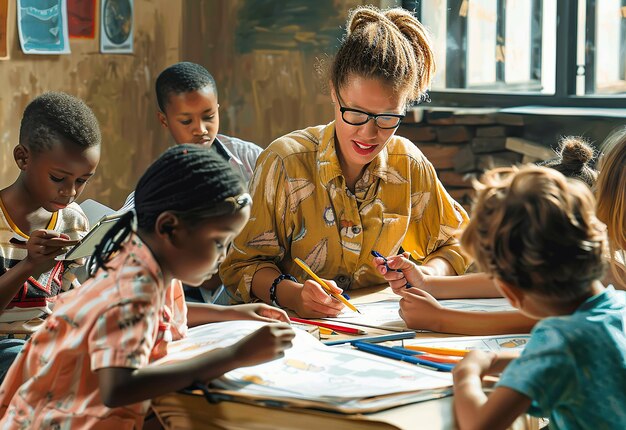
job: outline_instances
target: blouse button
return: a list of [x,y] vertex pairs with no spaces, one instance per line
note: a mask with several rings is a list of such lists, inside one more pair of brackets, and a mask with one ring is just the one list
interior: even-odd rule
[[338,287],[342,289],[342,290],[346,290],[350,288],[352,282],[351,278],[345,275],[339,275],[334,278],[334,279]]

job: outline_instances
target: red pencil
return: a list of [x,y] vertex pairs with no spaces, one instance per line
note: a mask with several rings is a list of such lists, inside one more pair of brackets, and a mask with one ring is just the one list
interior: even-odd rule
[[294,322],[315,325],[320,327],[324,327],[339,332],[350,334],[354,334],[363,335],[368,333],[363,330],[355,328],[343,326],[312,320],[291,317],[290,320]]

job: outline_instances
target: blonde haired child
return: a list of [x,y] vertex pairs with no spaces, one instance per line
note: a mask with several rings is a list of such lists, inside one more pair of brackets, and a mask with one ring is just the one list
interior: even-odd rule
[[608,231],[611,267],[610,280],[617,288],[626,289],[626,155],[626,127],[622,127],[608,137],[603,144],[604,156],[600,159],[601,169],[596,186],[597,212],[598,218],[607,225]]
[[[478,191],[472,219],[462,236],[462,245],[475,259],[480,268],[493,277],[498,288],[509,301],[524,314],[539,321],[533,329],[529,343],[519,357],[512,361],[493,353],[472,350],[454,369],[454,409],[460,429],[505,429],[521,414],[527,412],[537,416],[550,416],[550,428],[626,428],[626,343],[626,293],[605,287],[600,282],[605,270],[606,227],[595,217],[595,202],[590,189],[579,181],[572,180],[551,169],[527,166],[522,168],[498,169],[486,174]],[[500,371],[506,367],[493,393],[487,397],[483,392],[481,380],[484,375]]]

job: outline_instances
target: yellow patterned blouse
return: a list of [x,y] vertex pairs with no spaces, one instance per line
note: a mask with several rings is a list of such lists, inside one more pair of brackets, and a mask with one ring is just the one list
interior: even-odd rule
[[251,280],[258,270],[269,267],[294,275],[300,282],[306,281],[306,274],[292,260],[296,257],[303,259],[319,277],[336,280],[339,287],[345,290],[385,284],[384,278],[375,271],[370,251],[375,250],[384,255],[393,255],[402,247],[418,262],[425,263],[435,257],[445,258],[459,275],[470,265],[453,234],[467,223],[468,217],[462,207],[449,196],[438,179],[432,165],[411,141],[394,135],[377,157],[366,169],[362,178],[357,182],[354,195],[347,189],[336,152],[333,123],[293,132],[276,140],[260,155],[250,185],[253,201],[250,220],[236,240],[221,268],[221,276],[226,287],[240,300],[251,301]]

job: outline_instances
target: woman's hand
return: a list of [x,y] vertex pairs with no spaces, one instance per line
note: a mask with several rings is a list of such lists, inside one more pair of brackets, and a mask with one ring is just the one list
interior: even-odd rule
[[[341,312],[345,305],[341,302],[334,298],[329,294],[316,282],[312,280],[306,280],[299,294],[297,306],[293,308],[299,316],[308,318],[331,317],[337,316]],[[328,280],[324,280],[327,285],[337,294],[341,294],[343,290],[338,287],[334,281]]]
[[258,329],[245,337],[231,347],[234,348],[234,356],[238,367],[250,366],[273,360],[284,356],[284,351],[292,346],[292,340],[296,334],[289,325],[280,323],[281,324],[269,324]]
[[444,317],[447,309],[441,306],[437,300],[433,296],[426,292],[417,288],[409,288],[403,290],[400,294],[402,297],[400,301],[400,309],[399,314],[409,328],[416,329],[424,329],[432,331],[440,331],[441,321]]
[[418,266],[409,259],[410,254],[407,251],[402,254],[388,257],[385,265],[385,259],[378,257],[373,258],[376,269],[388,282],[394,293],[399,294],[406,288],[407,284],[418,289],[422,289],[426,286],[429,274],[428,267]]
[[253,320],[267,322],[282,322],[289,323],[289,319],[286,313],[281,309],[262,303],[254,303],[250,304],[246,304],[230,306],[229,313],[229,319],[236,320]]

